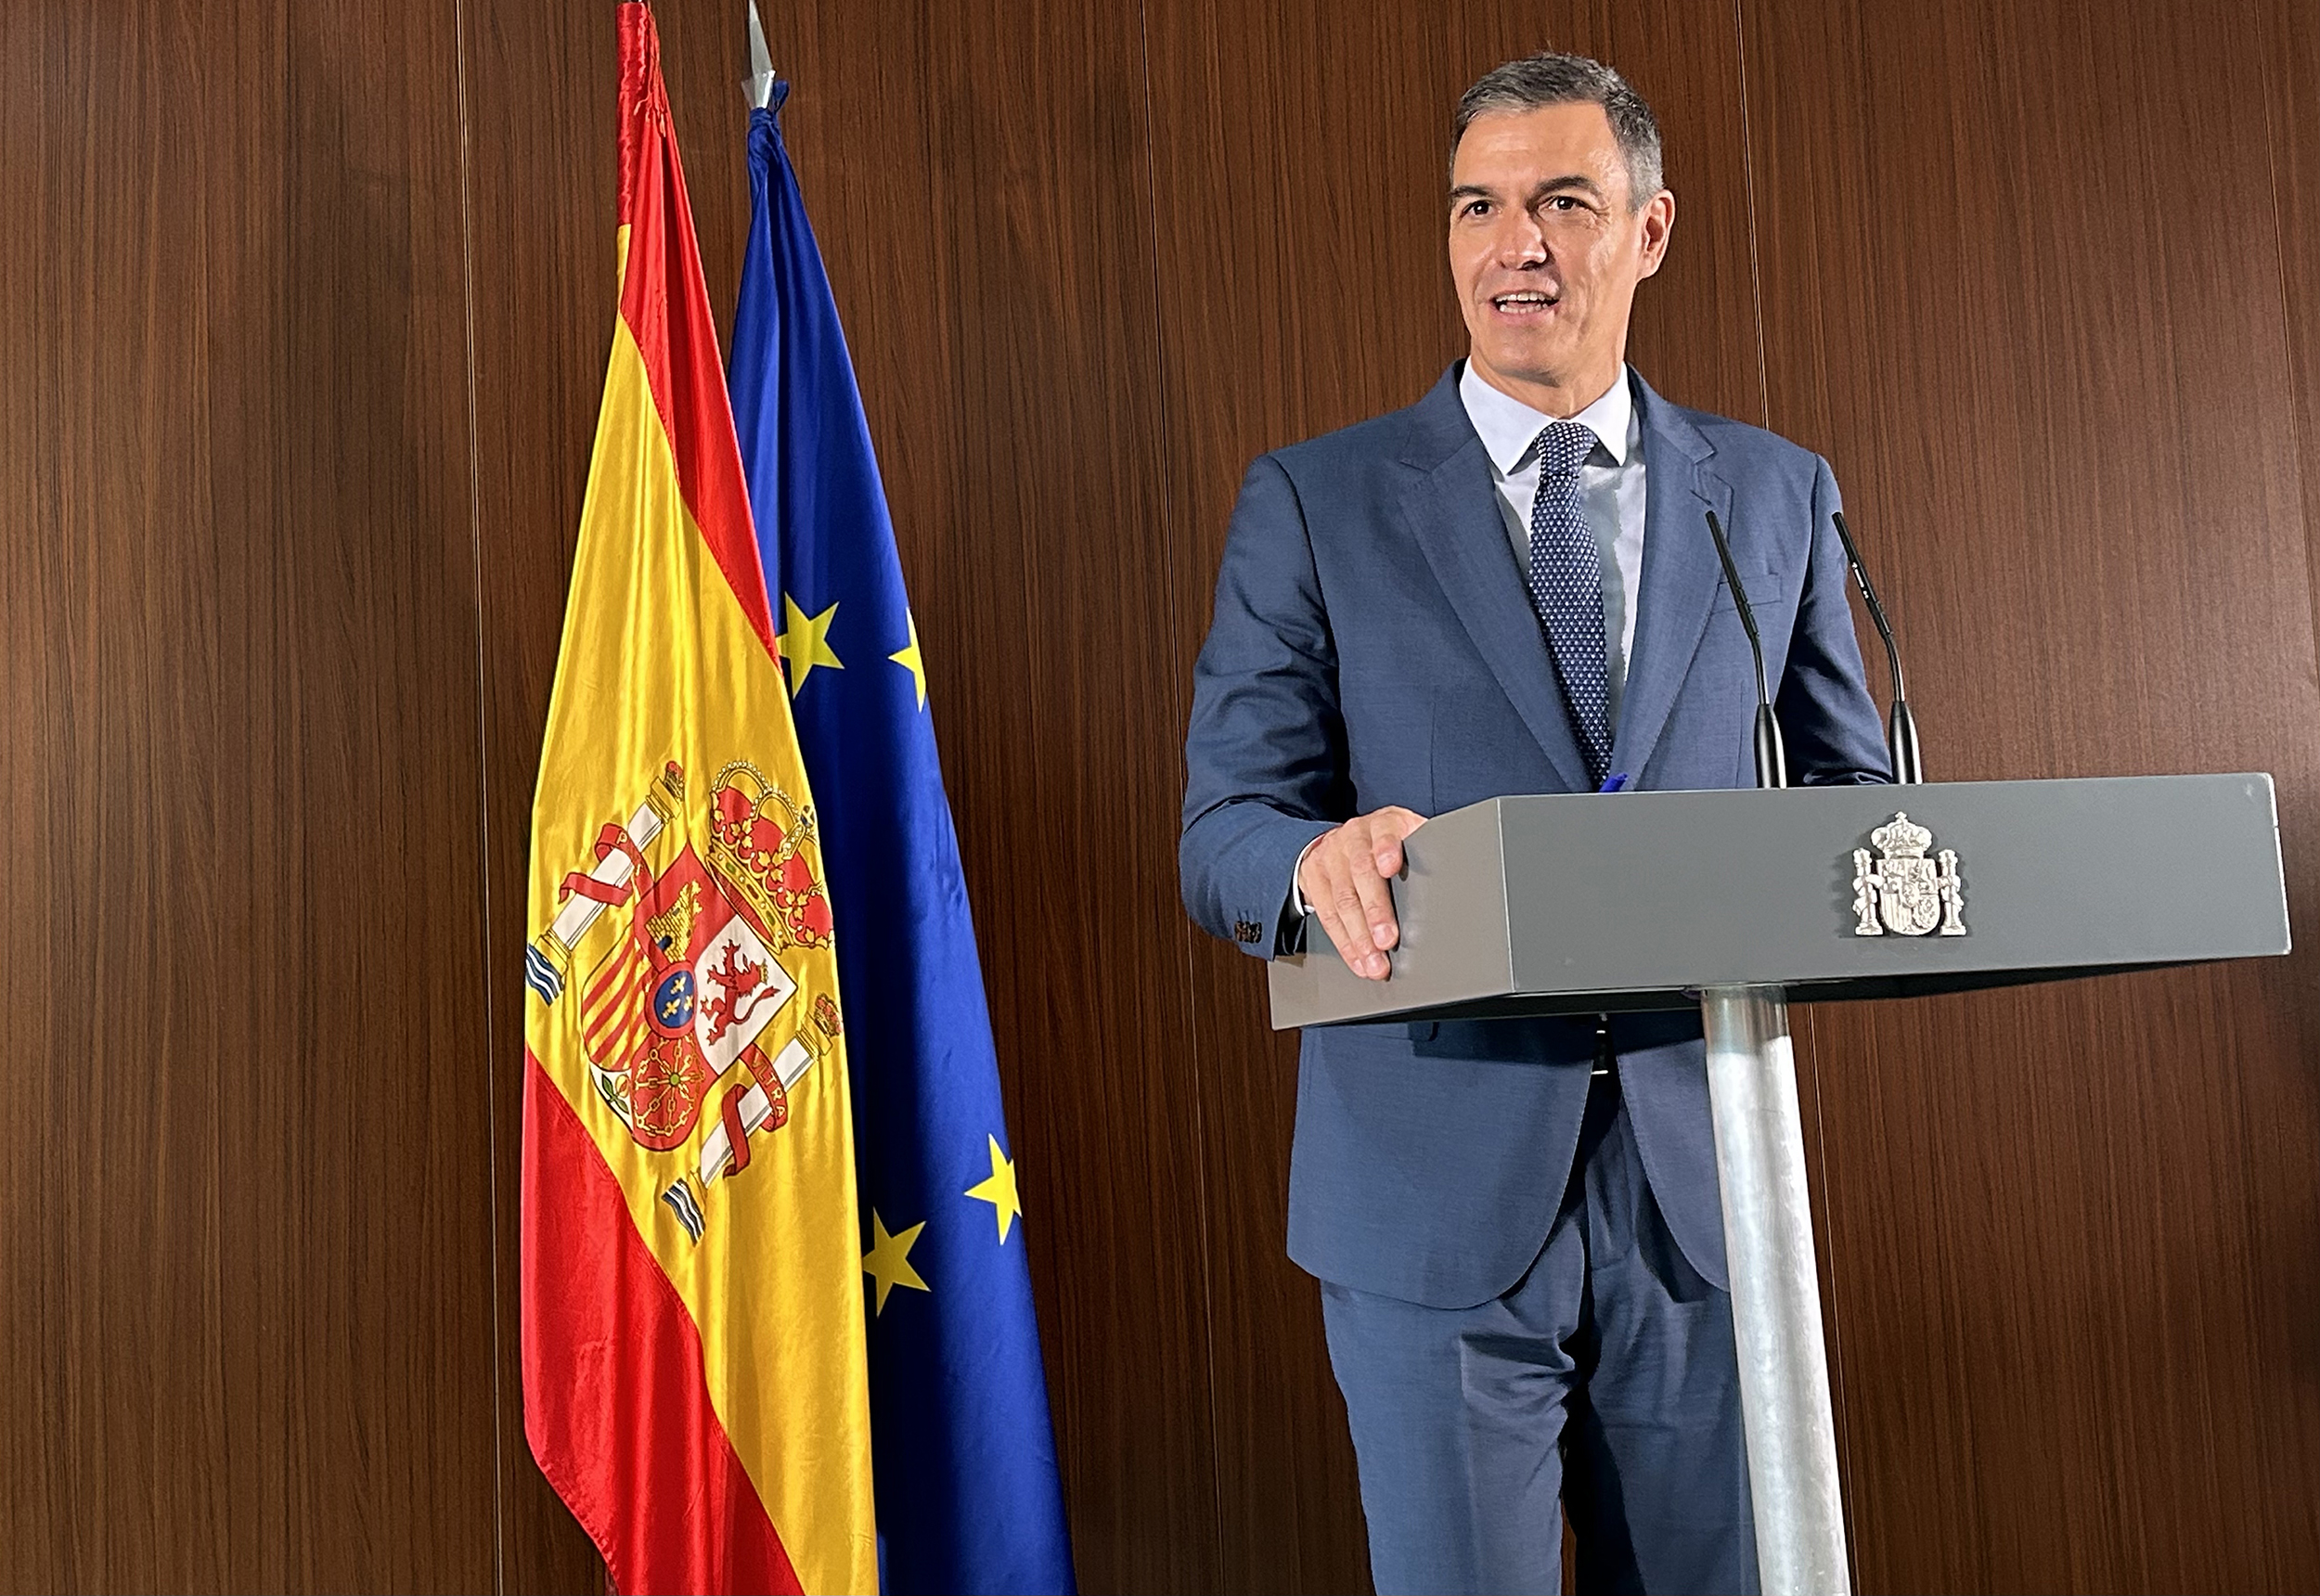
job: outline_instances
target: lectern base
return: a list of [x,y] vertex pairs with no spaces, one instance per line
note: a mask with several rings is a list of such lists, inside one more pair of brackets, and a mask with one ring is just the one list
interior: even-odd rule
[[1759,1572],[1763,1596],[1830,1596],[1850,1589],[1795,1068],[1784,990],[1776,985],[1707,987],[1701,998]]

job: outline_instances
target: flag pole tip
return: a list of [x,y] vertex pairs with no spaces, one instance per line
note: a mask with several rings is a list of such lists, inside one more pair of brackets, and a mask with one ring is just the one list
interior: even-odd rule
[[755,0],[749,0],[747,24],[751,71],[743,84],[753,109],[767,109],[771,101],[776,76]]

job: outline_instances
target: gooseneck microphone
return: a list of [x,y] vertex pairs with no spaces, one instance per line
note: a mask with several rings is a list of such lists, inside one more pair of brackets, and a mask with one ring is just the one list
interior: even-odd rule
[[1835,511],[1832,518],[1850,570],[1888,655],[1893,697],[1888,719],[1887,737],[1896,783],[1917,784],[1924,781],[1918,735],[1906,696],[1904,679],[1892,628],[1865,570],[1842,512]]
[[1705,515],[1736,610],[1754,656],[1759,697],[1754,737],[1754,756],[1759,788],[1785,788],[1788,785],[1782,738],[1772,705],[1759,632],[1723,531],[1712,509]]

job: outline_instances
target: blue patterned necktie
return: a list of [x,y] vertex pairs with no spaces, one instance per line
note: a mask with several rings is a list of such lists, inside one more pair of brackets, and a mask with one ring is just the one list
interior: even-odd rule
[[1581,423],[1556,420],[1542,431],[1534,445],[1540,460],[1540,478],[1531,511],[1526,586],[1542,629],[1584,754],[1591,786],[1600,787],[1608,769],[1612,743],[1601,548],[1582,511],[1579,469],[1596,444],[1595,433]]

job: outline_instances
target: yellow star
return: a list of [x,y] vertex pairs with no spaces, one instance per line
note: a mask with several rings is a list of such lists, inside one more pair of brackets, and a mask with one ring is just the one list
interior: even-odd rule
[[899,1285],[928,1292],[929,1288],[908,1260],[908,1254],[925,1226],[924,1222],[910,1227],[898,1235],[890,1235],[873,1208],[873,1246],[864,1256],[863,1268],[877,1283],[875,1312],[881,1313],[891,1290]]
[[889,660],[905,667],[914,677],[918,707],[923,711],[926,701],[926,674],[916,632],[914,615],[908,615],[909,641],[907,648],[887,656]]
[[964,1195],[992,1203],[995,1209],[999,1242],[1003,1246],[1008,1236],[1012,1219],[1022,1214],[1014,1165],[1004,1155],[994,1136],[988,1141],[991,1173],[988,1178],[969,1189]]
[[818,616],[808,617],[792,596],[784,594],[785,628],[778,639],[779,653],[790,665],[793,698],[801,691],[813,668],[818,666],[843,669],[843,663],[826,640],[838,605],[834,602]]

